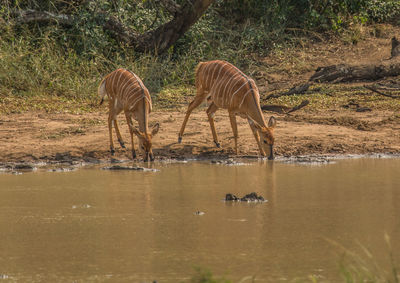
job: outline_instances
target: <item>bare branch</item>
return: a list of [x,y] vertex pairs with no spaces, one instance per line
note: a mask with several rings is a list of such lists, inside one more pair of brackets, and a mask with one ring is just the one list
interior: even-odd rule
[[388,94],[382,92],[377,89],[373,86],[364,85],[364,87],[374,92],[386,97],[395,98],[400,98],[400,96]]
[[293,87],[288,91],[283,93],[277,94],[271,94],[266,97],[266,99],[274,98],[278,98],[282,96],[288,96],[296,94],[302,94],[306,92],[313,83],[311,82],[309,83],[308,83]]
[[292,108],[287,106],[281,105],[264,105],[260,108],[263,110],[274,112],[281,114],[288,114],[292,112],[296,111],[308,105],[309,103],[309,101],[307,100],[303,100],[300,104]]
[[68,26],[69,26],[73,25],[74,19],[74,17],[69,15],[63,14],[59,14],[59,15],[51,13],[51,12],[44,11],[28,10],[22,10],[11,13],[15,17],[16,17],[15,23],[20,24],[25,24],[33,22],[40,22],[44,23],[49,22],[53,22]]

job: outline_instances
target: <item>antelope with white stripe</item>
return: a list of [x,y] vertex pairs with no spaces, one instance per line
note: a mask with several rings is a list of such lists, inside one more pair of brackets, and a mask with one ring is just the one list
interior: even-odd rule
[[[99,86],[98,93],[101,98],[100,106],[102,104],[106,95],[109,97],[109,114],[108,121],[111,156],[115,153],[112,134],[112,127],[114,126],[118,140],[122,148],[126,148],[119,130],[116,118],[119,113],[123,110],[129,127],[132,146],[132,156],[135,160],[136,155],[133,138],[133,133],[139,138],[139,147],[144,153],[144,161],[148,161],[149,156],[151,161],[155,159],[152,150],[152,139],[159,129],[159,123],[155,124],[150,134],[148,127],[149,114],[152,109],[152,102],[149,92],[139,77],[132,72],[124,69],[117,69],[104,77]],[[138,121],[139,130],[133,127],[132,118]]]
[[236,119],[236,115],[248,120],[252,131],[256,140],[261,155],[265,157],[268,152],[268,159],[274,159],[273,147],[274,143],[274,138],[273,131],[276,124],[276,119],[271,115],[267,126],[260,105],[260,96],[255,82],[230,63],[224,61],[216,60],[215,61],[203,62],[199,63],[196,69],[196,86],[197,92],[195,98],[189,105],[178,138],[178,142],[181,142],[185,127],[192,111],[207,99],[211,103],[206,111],[210,125],[214,141],[217,147],[220,147],[214,123],[214,115],[218,108],[222,108],[228,110],[235,143],[235,152],[238,153],[237,143],[238,135]]

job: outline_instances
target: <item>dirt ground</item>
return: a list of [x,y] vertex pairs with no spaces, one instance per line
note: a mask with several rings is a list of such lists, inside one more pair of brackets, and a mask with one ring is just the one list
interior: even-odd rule
[[[102,113],[96,113],[77,115],[33,113],[15,114],[0,118],[0,139],[1,147],[0,162],[20,162],[56,160],[63,160],[64,157],[82,159],[89,161],[98,159],[105,160],[110,158],[107,122],[107,109]],[[276,141],[275,149],[278,156],[293,156],[310,154],[385,153],[400,153],[400,120],[391,119],[392,113],[388,112],[372,113],[354,113],[350,116],[334,112],[324,115],[311,115],[299,112],[295,115],[287,117],[274,114],[278,121],[277,127],[275,131]],[[153,143],[154,152],[157,158],[201,158],[234,156],[233,149],[233,137],[228,116],[225,110],[219,111],[216,120],[216,125],[222,147],[218,149],[214,145],[204,109],[192,113],[181,144],[177,143],[178,132],[184,117],[184,111],[176,112],[159,111],[151,114],[151,122],[157,121],[161,123],[161,128]],[[257,146],[246,120],[238,118],[239,140],[239,156],[258,156]],[[116,159],[130,159],[130,153],[129,134],[127,124],[120,120],[122,134],[128,146],[128,151],[122,150],[116,141]],[[266,119],[271,115],[265,113]]]
[[[295,156],[313,154],[357,154],[380,153],[400,153],[400,119],[399,106],[373,109],[369,112],[359,112],[338,105],[321,110],[315,107],[311,110],[307,107],[288,115],[265,112],[266,121],[273,114],[278,120],[275,132],[275,148],[277,156]],[[71,159],[86,160],[106,160],[110,159],[107,120],[107,108],[104,104],[97,112],[81,114],[55,114],[43,112],[28,112],[20,114],[0,114],[0,162],[23,162]],[[289,87],[307,79],[316,67],[342,63],[356,63],[386,60],[390,55],[390,40],[391,36],[400,34],[400,29],[382,29],[380,37],[371,36],[364,39],[356,45],[317,43],[308,43],[296,50],[289,50],[283,54],[274,54],[261,60],[270,67],[269,74],[254,74],[261,93]],[[156,158],[200,158],[233,156],[233,136],[226,110],[219,110],[216,114],[216,126],[221,145],[220,149],[214,146],[209,125],[205,111],[206,105],[201,106],[193,112],[188,124],[181,144],[177,143],[178,133],[185,114],[187,103],[172,110],[156,110],[150,114],[150,125],[158,121],[161,125],[160,131],[153,141],[153,148]],[[246,121],[238,117],[239,145],[239,156],[257,156],[258,152],[255,140]],[[131,159],[128,128],[121,113],[119,121],[123,137],[128,148],[127,152],[121,149],[115,137],[116,159]]]

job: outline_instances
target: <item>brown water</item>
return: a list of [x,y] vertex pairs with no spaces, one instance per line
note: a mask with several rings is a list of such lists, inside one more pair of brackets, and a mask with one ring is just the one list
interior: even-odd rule
[[[338,265],[342,251],[326,239],[332,240],[352,250],[360,243],[371,251],[376,262],[385,266],[389,255],[384,240],[384,232],[390,236],[395,254],[400,249],[400,159],[356,159],[318,166],[289,164],[277,162],[255,162],[240,167],[197,162],[182,164],[154,164],[159,172],[107,171],[95,167],[60,173],[38,171],[20,175],[0,174],[0,282],[153,282],[187,282],[194,274],[194,266],[208,267],[216,276],[224,276],[236,282],[247,276],[255,276],[257,282],[273,282],[314,275],[322,281],[340,282]],[[256,204],[246,203],[226,203],[222,200],[227,192],[241,196],[253,191],[263,195],[269,202]],[[195,211],[203,211],[205,215],[195,215]]]

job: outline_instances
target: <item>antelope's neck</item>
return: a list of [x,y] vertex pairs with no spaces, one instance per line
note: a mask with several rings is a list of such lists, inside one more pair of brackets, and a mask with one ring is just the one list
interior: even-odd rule
[[247,114],[250,118],[258,124],[263,127],[267,127],[260,105],[259,100],[258,102],[255,98],[254,100],[254,103],[249,103]]
[[138,105],[137,109],[137,113],[134,115],[136,116],[138,121],[139,131],[146,134],[147,135],[149,131],[148,126],[149,109],[145,99],[142,99],[142,102]]

